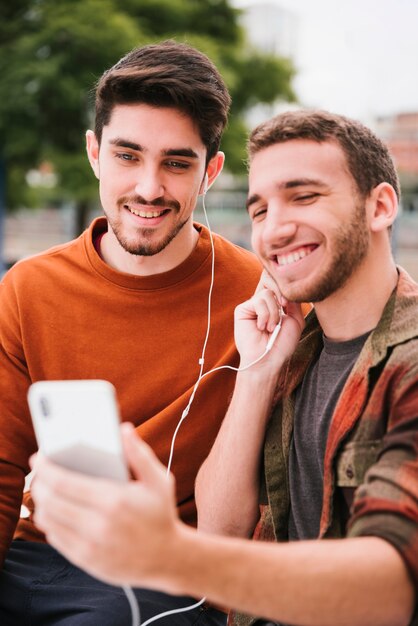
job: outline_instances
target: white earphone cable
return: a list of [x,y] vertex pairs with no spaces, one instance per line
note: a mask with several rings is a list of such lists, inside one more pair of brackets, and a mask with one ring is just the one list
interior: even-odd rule
[[141,626],[140,610],[138,602],[133,590],[130,586],[123,586],[122,588],[126,596],[129,603],[131,612],[132,620],[132,626]]
[[213,237],[205,205],[205,194],[202,197],[202,206],[206,223],[209,233],[211,248],[211,279],[208,294],[207,319],[207,327],[201,355],[198,362],[200,366],[199,374],[192,393],[187,406],[183,412],[174,432],[171,443],[170,452],[167,468],[167,475],[171,470],[175,443],[178,431],[181,425],[188,413],[191,405],[194,399],[195,393],[200,382],[200,380],[207,374],[203,374],[204,360],[210,332],[211,318],[211,304],[215,273],[215,250]]
[[170,610],[150,618],[144,622],[141,626],[146,626],[159,619],[178,613],[189,611],[199,607],[205,602],[205,598],[204,598],[192,605],[188,605],[187,607]]

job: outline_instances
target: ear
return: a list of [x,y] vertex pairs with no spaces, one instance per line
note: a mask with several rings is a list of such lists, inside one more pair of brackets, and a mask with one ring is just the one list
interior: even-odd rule
[[372,232],[378,232],[386,230],[390,228],[395,220],[398,210],[398,201],[396,193],[393,187],[388,183],[384,182],[376,186],[371,193],[366,203],[369,207],[370,223],[370,228]]
[[98,179],[100,178],[99,157],[99,145],[96,136],[92,130],[88,130],[86,133],[86,148],[89,161],[95,175]]
[[222,171],[225,159],[225,156],[223,152],[219,151],[208,163],[204,179],[202,182],[199,194],[203,195],[206,191],[213,183],[216,179],[220,173]]

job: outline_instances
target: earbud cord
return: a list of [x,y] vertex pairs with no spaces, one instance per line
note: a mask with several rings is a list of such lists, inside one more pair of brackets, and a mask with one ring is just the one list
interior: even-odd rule
[[174,447],[177,435],[182,423],[187,415],[194,398],[197,388],[202,378],[210,372],[203,374],[204,361],[205,357],[206,349],[210,332],[211,318],[211,304],[215,273],[215,254],[214,241],[205,205],[205,193],[202,197],[202,206],[206,223],[209,233],[211,248],[211,280],[208,294],[207,317],[207,327],[201,355],[198,362],[200,366],[199,374],[188,403],[177,425],[172,438],[169,458],[167,466],[167,474],[170,474],[174,451]]
[[200,369],[198,378],[195,384],[187,405],[183,412],[174,432],[171,443],[170,453],[167,468],[167,475],[171,470],[175,443],[178,432],[183,422],[188,414],[196,393],[198,387],[202,379],[213,372],[223,369],[229,369],[236,372],[245,371],[262,360],[271,349],[278,334],[281,328],[283,316],[283,310],[280,306],[280,318],[278,324],[270,336],[264,352],[257,358],[248,364],[237,368],[229,365],[220,366],[203,373],[204,359],[210,329],[211,317],[211,300],[214,281],[214,268],[215,252],[213,238],[207,214],[203,195],[202,201],[202,205],[210,237],[212,253],[212,273],[208,299],[208,315],[207,330],[201,356],[199,359]]
[[[223,365],[212,369],[199,376],[198,380],[196,382],[188,403],[181,416],[172,439],[169,464],[167,467],[167,474],[170,470],[170,468],[174,451],[174,444],[179,429],[182,423],[188,415],[190,408],[195,396],[198,387],[202,379],[214,372],[224,369],[228,369],[237,372],[241,372],[250,368],[262,360],[270,350],[274,342],[272,333],[264,352],[261,355],[251,362],[244,366],[238,367],[227,365]],[[280,308],[281,314],[280,320],[274,331],[274,340],[281,328],[283,314]]]

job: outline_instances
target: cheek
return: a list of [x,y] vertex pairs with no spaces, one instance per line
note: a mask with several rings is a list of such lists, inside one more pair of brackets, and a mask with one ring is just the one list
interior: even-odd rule
[[257,255],[261,256],[261,229],[259,225],[253,223],[252,227],[251,240],[251,244],[252,248]]
[[174,190],[173,195],[180,204],[183,210],[187,212],[194,210],[196,206],[198,198],[198,193],[196,192],[190,193],[190,188],[186,191],[183,189],[179,189],[177,194]]
[[121,193],[125,194],[128,190],[132,191],[135,186],[131,177],[127,175],[128,173],[123,171],[115,173],[112,169],[108,168],[108,169],[101,167],[100,188],[102,193],[109,197],[121,195]]
[[103,175],[100,179],[100,183],[99,188],[101,198],[102,197],[108,197],[112,194],[110,194],[107,182],[107,177]]

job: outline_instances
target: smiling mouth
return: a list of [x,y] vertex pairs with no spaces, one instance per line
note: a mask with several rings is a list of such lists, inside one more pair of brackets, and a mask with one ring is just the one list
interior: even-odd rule
[[304,246],[294,251],[284,255],[276,255],[274,258],[279,266],[285,266],[290,265],[299,261],[312,253],[317,247],[316,245],[312,245],[308,246]]
[[150,211],[135,209],[133,208],[128,205],[124,205],[131,213],[142,218],[146,218],[149,219],[161,217],[163,215],[169,212],[169,209],[164,209],[159,211],[153,210],[148,210]]

